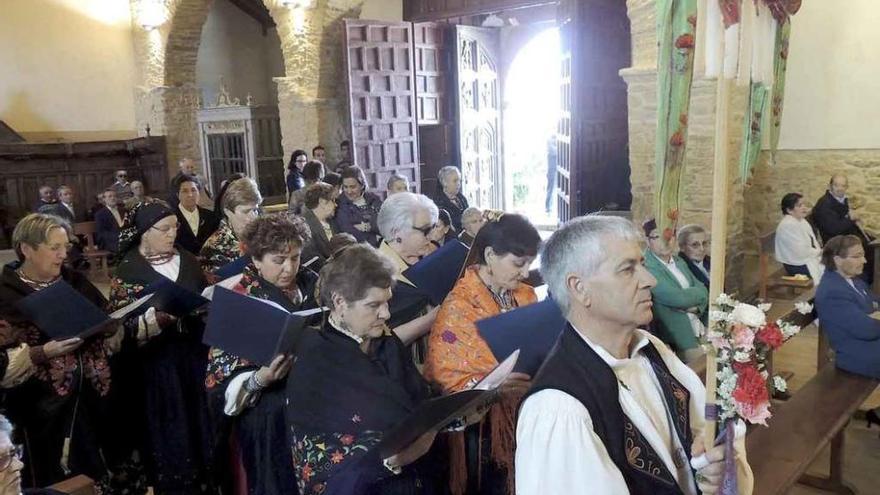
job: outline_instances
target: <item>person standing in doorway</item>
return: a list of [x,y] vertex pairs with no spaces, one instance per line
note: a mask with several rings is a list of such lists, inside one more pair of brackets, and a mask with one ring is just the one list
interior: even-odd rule
[[546,184],[545,210],[548,215],[552,212],[553,201],[556,185],[558,155],[557,138],[554,133],[547,139],[547,161]]

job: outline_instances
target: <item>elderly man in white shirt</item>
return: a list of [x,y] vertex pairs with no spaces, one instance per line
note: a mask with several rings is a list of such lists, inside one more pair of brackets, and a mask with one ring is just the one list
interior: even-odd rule
[[821,262],[822,248],[810,224],[806,219],[810,210],[800,193],[788,193],[781,199],[781,209],[784,215],[777,227],[775,238],[775,259],[781,263],[789,275],[803,274],[809,276],[818,284],[824,271],[824,266]]
[[[517,425],[516,486],[517,495],[560,494],[678,494],[717,493],[725,451],[719,445],[705,454],[702,441],[704,426],[705,390],[700,378],[657,338],[638,328],[652,321],[651,289],[657,281],[646,269],[640,245],[641,235],[631,222],[617,217],[590,216],[573,220],[552,235],[541,254],[541,273],[569,323],[538,375],[522,405]],[[737,456],[740,472],[740,493],[751,493],[751,477],[740,438]]]

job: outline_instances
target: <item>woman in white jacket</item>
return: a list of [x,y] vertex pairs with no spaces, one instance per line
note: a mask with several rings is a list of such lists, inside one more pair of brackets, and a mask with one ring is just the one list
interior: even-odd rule
[[822,248],[810,224],[806,219],[810,210],[799,193],[787,193],[781,201],[781,209],[784,215],[777,227],[775,239],[775,259],[781,263],[788,274],[793,275],[801,274],[810,276],[814,281],[820,280],[825,268],[821,263]]

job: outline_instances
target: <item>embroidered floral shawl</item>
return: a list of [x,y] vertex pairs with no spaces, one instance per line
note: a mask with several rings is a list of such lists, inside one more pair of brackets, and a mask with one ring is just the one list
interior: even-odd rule
[[221,268],[234,261],[243,255],[243,251],[241,247],[240,242],[226,219],[223,219],[220,223],[218,228],[206,241],[199,254],[200,263],[203,271],[209,276]]

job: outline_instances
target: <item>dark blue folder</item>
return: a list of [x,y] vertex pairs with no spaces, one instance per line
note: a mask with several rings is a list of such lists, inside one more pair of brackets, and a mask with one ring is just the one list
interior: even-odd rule
[[115,321],[102,310],[64,281],[61,280],[43,289],[31,294],[16,303],[17,308],[34,324],[51,339],[60,340],[76,337],[87,338],[100,332]]
[[158,310],[177,317],[184,317],[206,308],[210,301],[199,294],[189,290],[179,285],[165,277],[161,277],[161,280],[147,286],[141,295],[154,294],[148,305]]
[[203,339],[204,343],[263,366],[268,366],[278,354],[293,354],[302,335],[309,316],[315,310],[291,313],[279,306],[217,286],[214,293]]
[[520,350],[519,359],[514,370],[534,376],[547,356],[566,325],[566,320],[555,301],[549,298],[542,301],[478,321],[476,325],[481,336],[487,342],[495,357],[500,363],[516,350]]
[[242,256],[218,269],[214,274],[217,277],[222,280],[242,273],[244,269],[251,260],[251,256]]
[[468,253],[468,247],[457,240],[450,240],[437,250],[404,271],[402,275],[415,284],[419,290],[428,296],[434,306],[440,305],[448,294],[453,288],[458,278]]

